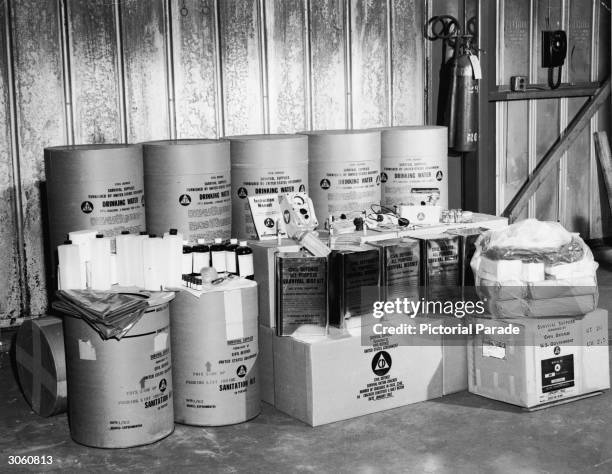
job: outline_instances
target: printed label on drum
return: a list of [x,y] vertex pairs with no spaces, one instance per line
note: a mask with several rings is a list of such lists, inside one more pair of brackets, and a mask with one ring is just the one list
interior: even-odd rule
[[167,228],[169,222],[176,222],[183,232],[185,240],[196,241],[199,237],[209,241],[217,237],[225,239],[230,237],[231,229],[231,190],[229,170],[212,173],[177,176],[146,176],[147,186],[151,188],[147,204],[147,217],[149,225],[153,228]]
[[[167,410],[172,404],[172,389],[170,348],[166,342],[165,348],[159,350],[155,347],[151,347],[151,351],[148,356],[147,368],[142,373],[142,377],[138,380],[134,380],[132,386],[127,387],[123,395],[117,403],[121,411],[112,411],[117,417],[109,422],[108,429],[112,431],[118,430],[145,429],[142,422],[149,419],[153,420],[156,418],[150,416],[149,412]],[[166,339],[170,328],[166,327],[159,330],[156,335]]]
[[382,163],[382,171],[381,175],[382,187],[382,203],[388,206],[405,204],[406,205],[418,205],[424,203],[428,205],[441,205],[446,207],[446,194],[448,186],[447,167],[446,163],[447,157],[425,156],[407,156],[400,158],[383,158]]
[[200,366],[195,367],[191,375],[185,380],[185,384],[199,388],[189,393],[201,395],[201,398],[187,397],[184,402],[186,407],[199,410],[217,409],[219,404],[223,405],[223,397],[228,395],[232,398],[239,396],[244,397],[251,387],[257,383],[255,367],[258,351],[257,339],[252,336],[243,338],[227,341],[226,348],[218,359],[203,361]]
[[[343,213],[368,209],[374,203],[379,204],[381,195],[379,163],[373,160],[369,161],[343,162],[330,162],[323,164],[312,165],[310,177],[311,196],[319,222],[323,222],[330,215],[338,216]],[[317,174],[317,168],[321,170]]]
[[108,236],[116,235],[122,230],[128,230],[134,232],[144,229],[144,189],[142,177],[134,177],[111,183],[104,181],[93,182],[87,183],[86,191],[81,198],[75,198],[74,205],[78,206],[82,215],[86,216],[91,227],[103,232]]
[[370,336],[371,346],[363,350],[365,356],[364,363],[369,363],[368,370],[371,370],[372,378],[359,392],[355,397],[359,400],[363,400],[369,402],[375,402],[395,397],[398,392],[405,389],[405,382],[393,370],[394,361],[392,356],[393,348],[397,347],[397,343],[392,343],[387,336]]
[[300,164],[289,168],[259,169],[234,167],[232,171],[233,215],[235,228],[239,230],[233,233],[241,237],[257,238],[250,207],[247,197],[259,196],[269,194],[279,194],[299,192],[307,192],[307,179],[308,173],[307,164]]

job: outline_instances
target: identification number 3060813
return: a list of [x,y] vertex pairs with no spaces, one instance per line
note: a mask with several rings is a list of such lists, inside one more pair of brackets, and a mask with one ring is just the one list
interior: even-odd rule
[[49,455],[45,456],[31,456],[33,455],[25,456],[8,456],[8,465],[45,465],[53,463],[53,457]]

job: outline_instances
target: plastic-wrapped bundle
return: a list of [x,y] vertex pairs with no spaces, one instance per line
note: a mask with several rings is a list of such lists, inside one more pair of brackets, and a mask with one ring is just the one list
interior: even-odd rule
[[582,315],[596,308],[598,299],[596,273],[597,265],[590,250],[578,234],[570,233],[557,222],[542,222],[535,219],[526,219],[500,230],[486,232],[478,239],[471,265],[475,275],[476,290],[480,298],[485,301],[489,312],[494,317],[512,318],[521,317],[541,317]]

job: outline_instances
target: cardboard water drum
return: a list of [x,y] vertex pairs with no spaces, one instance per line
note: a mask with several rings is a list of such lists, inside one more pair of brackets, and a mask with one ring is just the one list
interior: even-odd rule
[[160,235],[175,227],[187,240],[195,242],[199,237],[211,242],[216,236],[228,240],[231,236],[231,197],[230,154],[229,142],[224,140],[191,139],[193,140],[171,140],[143,143],[144,174],[146,198],[146,218],[148,231]]
[[169,303],[174,293],[153,293],[149,301],[149,307],[142,317],[121,340],[111,339],[105,340],[82,319],[68,316],[64,317],[64,328],[69,404],[68,409],[71,437],[80,444],[102,448],[125,448],[153,443],[171,434],[174,429],[169,317]]
[[16,341],[16,362],[18,378],[23,394],[35,413],[45,417],[65,412],[67,403],[66,371],[62,319],[50,316],[25,321],[18,330]]
[[337,217],[344,213],[368,210],[374,204],[379,205],[381,197],[380,174],[381,163],[380,132],[376,130],[328,130],[307,132],[309,143],[309,172],[310,194],[320,226],[325,222],[329,215]]
[[392,208],[393,205],[408,204],[420,205],[425,204],[440,205],[444,209],[448,208],[449,187],[448,182],[448,171],[447,128],[440,126],[406,126],[381,129],[382,171],[381,175],[382,187],[382,196],[381,203]]
[[[48,212],[50,253],[53,257],[53,270],[56,264],[55,257],[56,247],[65,241],[67,233],[77,230],[95,229],[107,236],[119,235],[124,229],[135,233],[146,230],[145,220],[142,148],[138,145],[109,144],[53,147],[45,148],[45,157],[46,189]],[[50,269],[51,278],[55,278],[54,272]]]
[[187,291],[178,292],[172,304],[172,330],[174,398],[175,422],[201,426],[219,426],[244,422],[257,416],[260,411],[260,398],[258,374],[258,319],[257,284],[250,280],[242,280],[222,283],[216,291],[204,292],[200,298]]
[[232,236],[239,238],[257,238],[247,198],[251,196],[297,192],[308,192],[308,142],[306,137],[302,135],[279,134],[275,135],[256,135],[228,137],[230,141],[231,157],[232,192]]

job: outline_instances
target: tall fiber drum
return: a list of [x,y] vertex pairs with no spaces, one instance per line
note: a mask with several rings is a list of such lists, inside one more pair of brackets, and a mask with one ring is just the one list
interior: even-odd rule
[[382,169],[382,204],[390,207],[402,204],[426,204],[439,205],[443,208],[448,208],[448,171],[447,128],[440,126],[407,126],[381,129]]
[[308,142],[306,137],[302,135],[255,135],[228,137],[231,143],[232,191],[232,235],[239,238],[257,238],[252,219],[247,197],[268,194],[277,194],[303,191],[308,192]]
[[380,172],[381,163],[380,132],[376,130],[329,130],[307,132],[309,143],[309,171],[310,193],[320,225],[324,223],[329,215],[337,217],[344,213],[368,210],[374,204],[378,205],[381,199]]
[[[119,235],[123,230],[134,232],[146,230],[145,217],[142,148],[137,145],[110,144],[51,147],[45,149],[45,165],[49,231],[50,255],[54,256],[56,247],[64,242],[68,233],[76,230],[95,229],[107,236]],[[56,260],[51,268],[55,268]]]
[[188,291],[180,291],[172,303],[171,332],[172,336],[175,421],[184,424],[204,426],[219,426],[244,422],[258,415],[260,411],[260,397],[258,375],[258,322],[257,283],[246,279],[233,279],[222,283],[198,296]]
[[199,237],[210,241],[217,237],[229,239],[231,231],[231,186],[229,141],[223,140],[192,139],[194,140],[170,140],[143,143],[144,179],[145,183],[147,228],[149,232],[160,235],[175,227],[188,240],[196,242]]
[[68,410],[71,436],[78,443],[89,446],[103,448],[125,448],[153,443],[171,434],[174,428],[173,398],[170,348],[169,305],[174,293],[153,293],[149,301],[149,307],[140,319],[121,340],[111,339],[105,340],[82,319],[68,316],[64,316],[64,332],[68,389]]

